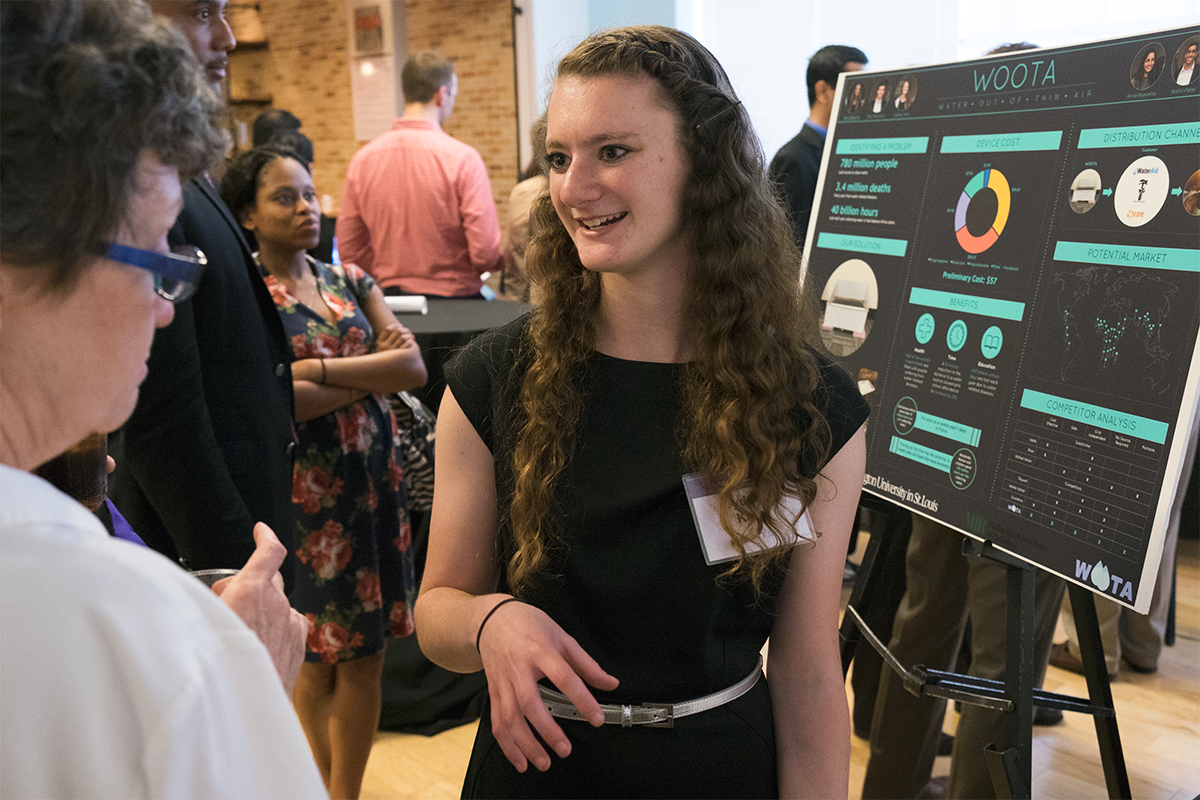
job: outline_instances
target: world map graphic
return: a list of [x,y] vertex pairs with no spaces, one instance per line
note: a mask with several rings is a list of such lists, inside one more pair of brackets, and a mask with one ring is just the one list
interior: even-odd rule
[[1118,388],[1121,381],[1137,381],[1141,390],[1153,395],[1168,393],[1181,378],[1180,365],[1173,366],[1169,337],[1164,334],[1164,327],[1170,319],[1180,292],[1176,284],[1140,270],[1126,270],[1096,265],[1058,273],[1051,282],[1058,293],[1056,321],[1061,330],[1061,349],[1058,367],[1059,378],[1066,383],[1089,385],[1101,384],[1099,388]]

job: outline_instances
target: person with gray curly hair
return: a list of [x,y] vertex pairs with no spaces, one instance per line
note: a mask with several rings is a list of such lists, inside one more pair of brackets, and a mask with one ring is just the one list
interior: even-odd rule
[[210,589],[148,548],[109,536],[95,515],[31,471],[92,432],[106,433],[121,425],[136,403],[155,329],[167,325],[199,280],[206,259],[198,250],[169,252],[166,237],[181,207],[181,177],[198,173],[222,151],[218,108],[184,39],[133,0],[46,0],[0,4],[0,434],[0,705],[0,797],[324,796],[324,789],[289,701],[309,625],[287,603],[278,571],[285,549],[268,526],[255,529],[256,548],[239,573]]

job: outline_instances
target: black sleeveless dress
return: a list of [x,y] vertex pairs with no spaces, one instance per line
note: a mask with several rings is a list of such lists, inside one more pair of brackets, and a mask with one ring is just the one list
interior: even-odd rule
[[[599,702],[625,704],[681,702],[726,688],[752,673],[771,628],[775,600],[785,575],[786,563],[767,579],[761,595],[747,582],[718,578],[728,565],[707,566],[683,487],[678,431],[681,414],[680,381],[684,365],[624,361],[597,353],[587,362],[582,379],[584,403],[573,459],[562,477],[558,500],[566,534],[551,567],[523,599],[544,610],[621,684],[614,693],[593,692]],[[489,712],[485,709],[465,780],[463,797],[773,797],[778,795],[772,710],[767,682],[762,679],[748,694],[719,708],[676,720],[672,729],[604,725],[596,729],[583,722],[557,720],[572,743],[572,754],[541,773],[531,767],[522,775],[505,758],[491,733]],[[447,365],[448,386],[496,460],[497,494],[503,506],[512,493],[510,413],[517,405],[520,368],[512,369],[527,322],[524,318],[480,336]],[[835,454],[865,421],[868,411],[854,383],[840,368],[823,360],[824,396],[817,405],[827,410]],[[823,464],[805,468],[813,476]]]

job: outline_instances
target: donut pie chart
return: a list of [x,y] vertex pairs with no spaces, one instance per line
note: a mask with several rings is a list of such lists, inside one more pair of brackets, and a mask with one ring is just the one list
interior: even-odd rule
[[965,187],[959,199],[955,214],[956,239],[965,252],[976,254],[986,251],[998,240],[1004,229],[1009,214],[1011,198],[1009,185],[1004,175],[995,169],[985,169],[974,176]]

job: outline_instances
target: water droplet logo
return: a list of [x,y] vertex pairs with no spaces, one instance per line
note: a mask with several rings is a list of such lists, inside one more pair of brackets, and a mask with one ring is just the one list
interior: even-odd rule
[[1098,561],[1092,571],[1091,576],[1091,582],[1102,592],[1108,591],[1110,583],[1110,572],[1107,566],[1104,565],[1102,561]]

